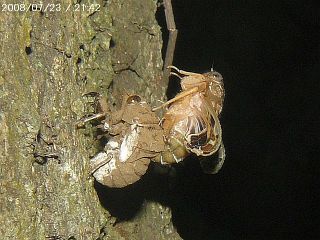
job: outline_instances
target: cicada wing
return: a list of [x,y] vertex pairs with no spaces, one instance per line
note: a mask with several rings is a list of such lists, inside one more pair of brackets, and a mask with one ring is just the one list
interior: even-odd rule
[[218,153],[211,156],[204,157],[200,159],[200,161],[201,167],[204,173],[209,174],[215,174],[219,172],[223,165],[225,158],[226,154],[225,153],[225,149],[222,141],[219,149],[218,152]]
[[217,152],[221,145],[222,133],[220,122],[216,113],[211,109],[210,105],[205,101],[204,107],[203,109],[195,110],[194,116],[188,118],[188,130],[186,136],[186,148],[190,151],[194,153],[198,156],[210,156]]

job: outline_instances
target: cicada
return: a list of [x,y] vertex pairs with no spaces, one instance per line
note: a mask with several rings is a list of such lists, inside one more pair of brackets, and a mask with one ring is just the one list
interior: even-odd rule
[[[173,70],[177,71],[170,74],[181,78],[181,85],[182,91],[172,99],[163,104],[159,107],[152,109],[155,111],[161,108],[166,108],[161,124],[164,130],[166,150],[155,160],[164,164],[169,164],[179,162],[192,153],[200,157],[200,162],[204,172],[213,174],[219,171],[223,164],[225,157],[225,151],[222,139],[222,131],[220,123],[219,116],[222,110],[225,93],[222,75],[217,72],[212,70],[206,73],[202,74],[184,71],[172,66],[168,67]],[[213,159],[213,155],[218,152],[218,157]]]
[[163,130],[159,125],[159,119],[148,104],[138,95],[129,94],[125,94],[123,98],[121,109],[113,112],[109,110],[98,113],[87,119],[91,120],[95,118],[103,117],[100,127],[109,137],[108,141],[104,148],[104,151],[100,152],[90,160],[92,174],[97,181],[106,186],[118,188],[127,186],[139,180],[145,173],[148,168],[151,159],[160,154],[164,149]]

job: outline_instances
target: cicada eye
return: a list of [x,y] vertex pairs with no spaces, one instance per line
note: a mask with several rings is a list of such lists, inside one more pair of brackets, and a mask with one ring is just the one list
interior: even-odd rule
[[211,71],[207,74],[212,75],[210,76],[219,80],[222,79],[222,76],[219,72],[215,71]]
[[220,82],[224,81],[223,80],[223,78],[221,74],[217,72],[213,72],[213,77],[214,77]]
[[221,77],[218,75],[220,74],[215,73],[212,75],[217,78]]
[[140,103],[141,101],[141,97],[137,95],[133,95],[129,96],[127,100],[127,104]]

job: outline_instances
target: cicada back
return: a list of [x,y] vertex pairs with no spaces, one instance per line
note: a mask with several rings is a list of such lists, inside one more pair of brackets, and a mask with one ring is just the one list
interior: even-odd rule
[[[182,92],[166,103],[162,107],[167,106],[161,125],[164,129],[166,146],[166,151],[161,154],[156,160],[164,164],[168,164],[181,161],[186,157],[192,153],[200,157],[206,157],[211,156],[218,151],[224,151],[222,140],[222,131],[219,118],[219,115],[222,110],[224,97],[224,89],[222,77],[220,73],[213,71],[203,74],[188,72],[180,70],[174,67],[170,67],[178,72],[173,74],[181,79]],[[223,162],[225,154],[219,154],[224,157],[219,162]],[[207,168],[204,172],[210,172]]]

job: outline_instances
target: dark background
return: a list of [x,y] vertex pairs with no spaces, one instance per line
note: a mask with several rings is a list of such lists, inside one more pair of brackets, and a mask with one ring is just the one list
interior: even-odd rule
[[[106,193],[109,200],[103,204],[113,213],[121,219],[130,218],[138,210],[144,198],[157,200],[172,207],[173,221],[181,237],[188,240],[205,239],[320,239],[320,227],[319,162],[318,155],[320,131],[315,129],[319,124],[320,58],[320,42],[319,1],[231,1],[227,0],[213,1],[173,1],[176,24],[179,31],[174,60],[174,65],[186,71],[199,72],[209,71],[212,66],[223,75],[226,92],[225,104],[221,118],[227,157],[222,170],[216,175],[204,175],[196,159],[188,159],[176,167],[170,177],[156,176],[151,173],[147,174],[142,181],[125,190],[104,189],[100,192],[101,200]],[[163,29],[165,42],[167,38],[164,19],[163,9],[159,7],[158,20]],[[120,199],[128,199],[128,194],[132,200],[126,210],[118,208]],[[169,97],[178,91],[176,79],[171,79],[169,92]],[[111,195],[114,199],[114,204],[110,199]]]

